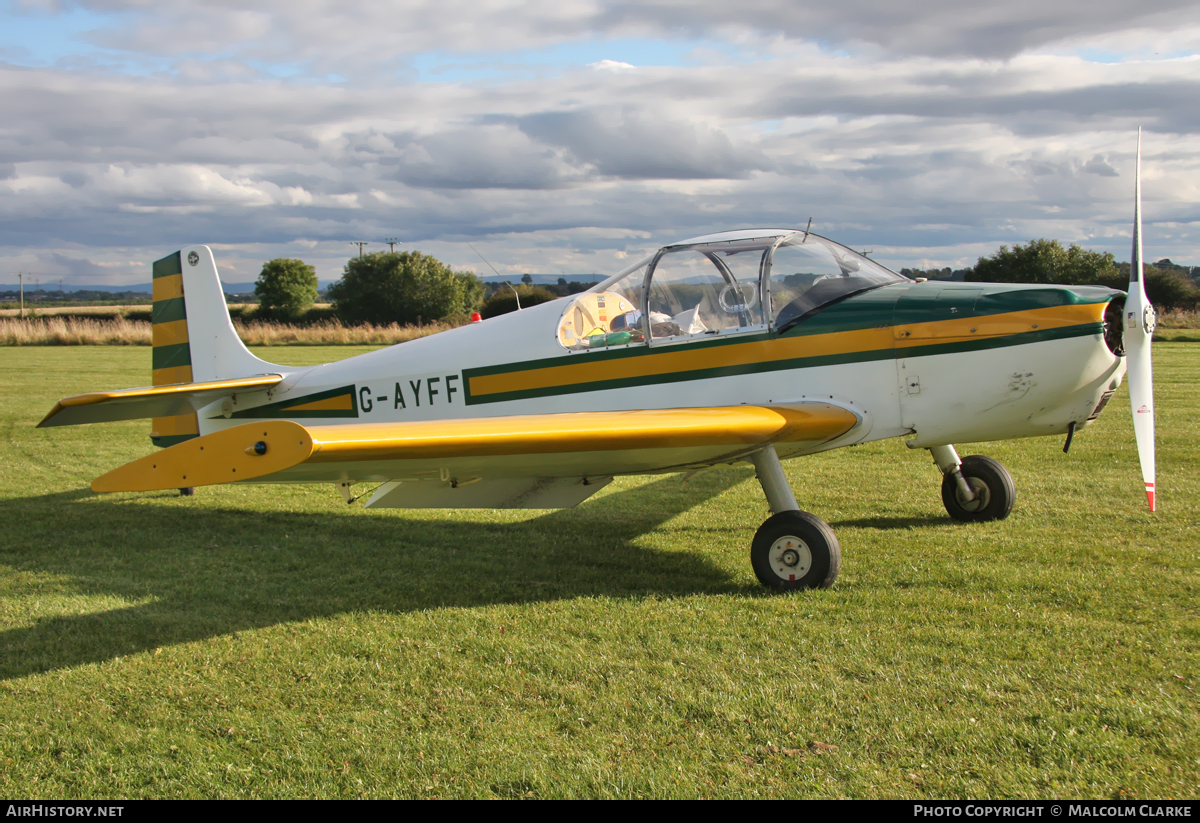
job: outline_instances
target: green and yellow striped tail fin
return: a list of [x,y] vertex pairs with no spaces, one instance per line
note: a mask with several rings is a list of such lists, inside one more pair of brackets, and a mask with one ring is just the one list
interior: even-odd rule
[[[152,385],[157,386],[193,382],[193,375],[184,290],[181,253],[177,252],[153,263],[152,353]],[[158,447],[167,447],[198,436],[199,432],[197,413],[154,418],[150,435],[152,442]]]

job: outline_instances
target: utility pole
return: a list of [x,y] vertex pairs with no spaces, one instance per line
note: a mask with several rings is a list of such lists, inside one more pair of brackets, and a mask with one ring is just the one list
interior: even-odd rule
[[24,312],[23,289],[23,273],[18,272],[18,276],[20,285],[20,317],[24,320]]
[[369,243],[369,241],[352,241],[349,245],[358,245],[359,249],[359,258],[361,259],[363,256],[363,247]]
[[393,237],[394,238],[388,238],[384,240],[389,246],[389,251],[394,253],[394,246],[399,242],[398,239]]

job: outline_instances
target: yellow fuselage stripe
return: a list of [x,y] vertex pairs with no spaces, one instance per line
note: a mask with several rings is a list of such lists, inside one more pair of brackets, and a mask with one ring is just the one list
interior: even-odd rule
[[1102,303],[1057,306],[991,315],[898,325],[894,329],[897,346],[902,348],[911,345],[933,345],[1015,335],[1028,332],[1062,328],[1101,321],[1108,304]]
[[652,349],[636,357],[589,361],[586,355],[572,357],[570,364],[470,377],[470,392],[473,398],[493,394],[553,388],[578,384],[728,367],[746,364],[876,351],[897,346],[938,345],[963,340],[975,340],[1095,322],[1102,318],[1105,303],[1058,306],[977,317],[813,335],[760,340],[723,346]]
[[581,356],[573,357],[569,364],[493,375],[473,376],[470,381],[471,395],[477,397],[495,393],[524,391],[578,384],[716,368],[747,363],[827,355],[835,353],[868,351],[891,346],[893,342],[892,330],[888,328],[841,332],[811,337],[764,340],[700,349],[674,349],[651,350],[637,357],[588,362]]
[[353,409],[353,401],[350,393],[338,396],[324,399],[295,406],[288,406],[280,411],[284,415],[289,412],[298,411],[310,411],[325,410],[348,411]]

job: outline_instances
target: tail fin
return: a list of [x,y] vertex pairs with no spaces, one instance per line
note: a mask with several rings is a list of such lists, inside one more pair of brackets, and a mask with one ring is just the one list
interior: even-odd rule
[[[170,255],[153,263],[153,292],[152,337],[153,343],[152,386],[201,382],[263,374],[273,370],[272,366],[249,352],[235,332],[228,312],[212,252],[207,246],[193,246]],[[199,435],[197,416],[193,414],[154,418],[151,438],[156,446],[170,446]]]

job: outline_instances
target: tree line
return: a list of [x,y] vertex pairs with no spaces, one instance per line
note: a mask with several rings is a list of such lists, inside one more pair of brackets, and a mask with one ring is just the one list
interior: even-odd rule
[[[1024,245],[1002,246],[995,254],[978,258],[976,266],[954,270],[948,267],[929,269],[902,269],[901,273],[907,276],[942,280],[1073,285],[1097,285],[1122,290],[1128,287],[1130,264],[1116,262],[1113,255],[1085,249],[1076,244],[1065,247],[1057,240],[1035,239]],[[1144,279],[1148,297],[1160,309],[1194,309],[1200,300],[1200,267],[1181,266],[1166,258],[1144,266]]]
[[[1096,285],[1123,290],[1128,287],[1131,263],[1117,263],[1111,253],[1091,251],[1074,244],[1066,248],[1057,240],[1037,239],[1025,245],[1001,246],[997,253],[989,257],[982,257],[965,280],[972,282],[999,282],[1077,285]],[[1144,283],[1148,298],[1161,310],[1174,309],[1194,309],[1200,300],[1200,289],[1194,277],[1198,270],[1178,265],[1165,258],[1143,267]]]
[[[473,272],[455,271],[437,259],[417,251],[370,253],[347,261],[342,278],[327,290],[334,316],[345,325],[418,325],[442,321],[465,321],[478,310],[485,319],[518,309],[538,304],[587,289],[591,284],[559,279],[557,285],[535,286],[527,274],[519,286],[498,283],[485,284]],[[994,255],[981,257],[973,268],[901,269],[903,275],[941,280],[1103,286],[1124,290],[1129,280],[1129,264],[1116,262],[1112,254],[1092,251],[1073,244],[1065,248],[1058,240],[1036,239],[1025,245],[1002,246]],[[297,259],[275,259],[264,264],[254,291],[259,300],[258,317],[292,323],[307,313],[319,295],[315,268]],[[1166,259],[1145,266],[1145,285],[1149,298],[1160,309],[1194,309],[1200,301],[1200,267],[1185,267]]]
[[[518,309],[517,302],[524,308],[553,300],[561,296],[586,290],[591,284],[559,278],[557,285],[534,286],[530,275],[525,274],[520,285],[513,286],[503,283],[484,283],[472,272],[456,271],[435,258],[417,251],[368,253],[351,259],[345,265],[342,278],[326,291],[335,318],[346,325],[420,325],[435,322],[465,321],[478,310],[484,319]],[[300,260],[280,258],[264,264],[255,287],[259,319],[294,323],[309,313],[319,295],[316,269]]]

